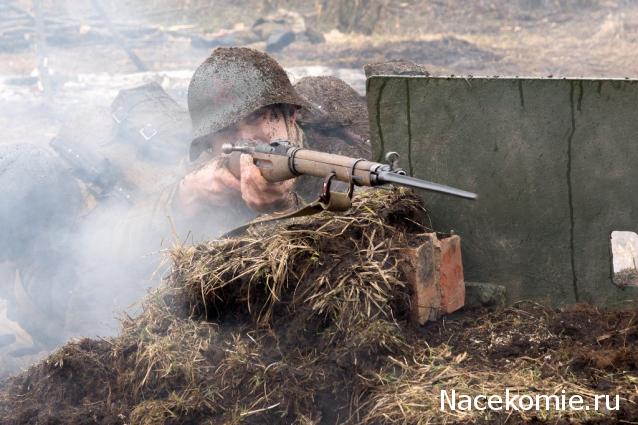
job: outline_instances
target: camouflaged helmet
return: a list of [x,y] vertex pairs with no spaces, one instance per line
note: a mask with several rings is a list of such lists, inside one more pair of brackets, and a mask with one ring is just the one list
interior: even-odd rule
[[283,103],[300,106],[306,106],[304,102],[294,89],[285,71],[275,60],[266,54],[256,50],[247,48],[217,48],[196,70],[190,82],[188,90],[188,105],[193,127],[193,139],[190,149],[190,160],[196,159],[205,149],[204,141],[206,136],[235,124],[257,110],[268,105]]

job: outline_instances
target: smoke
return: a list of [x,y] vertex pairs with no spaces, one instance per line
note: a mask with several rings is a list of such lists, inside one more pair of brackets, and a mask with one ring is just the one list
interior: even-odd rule
[[[73,336],[106,336],[114,334],[117,329],[116,314],[140,298],[149,287],[156,286],[159,280],[153,273],[158,267],[163,241],[171,238],[169,222],[166,216],[145,207],[143,198],[131,205],[115,195],[115,188],[101,196],[91,193],[89,185],[79,177],[70,164],[47,148],[28,144],[1,144],[0,149],[0,197],[4,200],[0,206],[0,219],[3,231],[0,237],[0,254],[3,264],[0,298],[4,298],[7,318],[0,322],[0,335],[15,334],[16,322],[32,337],[6,341],[1,353],[19,357],[50,349]],[[157,190],[144,195],[157,200],[164,189],[158,179]],[[141,164],[150,159],[134,155],[133,160]],[[84,143],[90,143],[90,133],[84,133]]]
[[[39,13],[45,25],[45,45],[33,43],[30,48],[21,50],[7,43],[0,48],[11,59],[2,65],[0,123],[5,128],[0,145],[0,321],[0,375],[11,372],[32,362],[71,337],[114,335],[118,328],[118,315],[125,311],[134,315],[139,307],[135,305],[151,287],[156,287],[165,271],[162,250],[186,238],[186,234],[174,234],[170,223],[167,194],[185,171],[184,165],[190,134],[184,103],[187,84],[198,55],[190,49],[182,49],[188,41],[179,39],[170,44],[173,63],[159,72],[136,72],[125,50],[112,35],[88,0],[81,8],[78,2],[41,1]],[[178,101],[183,110],[172,115],[181,132],[168,135],[181,149],[180,154],[172,148],[170,161],[160,157],[154,145],[167,142],[156,136],[145,148],[136,137],[123,133],[112,115],[111,104],[121,90],[149,83],[159,83]],[[31,29],[25,36],[37,37],[32,19],[36,12],[31,2],[11,1],[1,10],[0,19],[5,26],[24,25]],[[103,179],[107,174],[100,166],[108,163],[115,172],[103,191],[73,163],[48,145],[55,137],[82,154],[79,161]],[[131,36],[131,49],[140,51],[145,62],[149,49],[163,37],[159,33],[148,38]],[[150,28],[149,24],[123,13],[109,17],[118,30],[130,30],[137,23]],[[156,128],[161,135],[174,131],[151,120],[139,126],[149,125],[147,135]],[[155,105],[150,108],[161,120],[173,112]],[[135,197],[133,202],[124,201],[117,193],[123,187]],[[49,84],[42,84],[44,71],[48,74]],[[211,237],[220,233],[213,227],[209,227]]]
[[[24,32],[16,39],[3,39],[0,52],[10,58],[0,64],[0,124],[4,129],[0,147],[0,261],[0,376],[28,365],[72,337],[108,336],[117,333],[121,313],[136,314],[139,300],[160,281],[167,268],[164,251],[176,243],[190,243],[216,236],[244,222],[246,217],[230,217],[222,210],[207,211],[194,226],[182,227],[169,208],[176,182],[189,170],[186,162],[191,126],[185,108],[187,87],[192,73],[213,47],[193,47],[190,35],[201,33],[202,27],[193,27],[182,13],[175,13],[176,2],[65,1],[61,0],[9,1],[6,8],[0,7],[0,23]],[[290,74],[293,79],[309,75],[335,73],[333,68],[295,67]],[[362,71],[341,73],[364,91]],[[219,18],[205,30],[212,32],[229,27],[227,20]],[[230,5],[226,12],[237,15],[237,22],[246,18],[241,7]],[[204,0],[191,2],[191,9],[206,10],[213,4]],[[132,88],[148,85],[137,93]],[[159,87],[177,102],[168,99]]]
[[69,260],[74,262],[78,274],[77,283],[73,288],[68,302],[65,326],[65,333],[70,336],[104,336],[114,334],[117,329],[116,316],[122,309],[131,307],[149,288],[156,286],[157,282],[153,277],[153,271],[160,263],[161,235],[144,235],[145,239],[135,238],[127,232],[128,208],[124,206],[111,205],[99,208],[81,224],[72,242],[72,251],[77,256]]

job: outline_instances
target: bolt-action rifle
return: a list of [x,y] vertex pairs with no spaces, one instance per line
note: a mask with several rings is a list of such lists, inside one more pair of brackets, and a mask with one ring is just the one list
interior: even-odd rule
[[330,185],[333,179],[350,184],[349,197],[351,197],[353,186],[376,186],[388,184],[393,184],[445,194],[468,199],[477,199],[477,194],[448,186],[408,176],[404,170],[398,167],[399,155],[395,152],[389,152],[386,156],[387,163],[380,163],[339,155],[326,153],[298,147],[292,145],[286,141],[274,141],[269,144],[257,144],[252,141],[240,141],[234,144],[224,144],[221,151],[231,156],[230,164],[231,171],[238,166],[238,155],[233,159],[233,153],[242,153],[251,155],[255,164],[260,170],[264,178],[272,183],[286,180],[302,175],[307,175],[325,178],[323,189],[320,200],[328,205],[331,196]]

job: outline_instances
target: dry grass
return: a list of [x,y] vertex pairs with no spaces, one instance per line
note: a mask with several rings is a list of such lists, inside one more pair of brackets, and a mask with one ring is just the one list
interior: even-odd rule
[[[585,326],[586,333],[575,334],[571,326],[583,319],[530,304],[416,330],[407,325],[408,293],[401,272],[399,249],[418,242],[420,234],[428,230],[426,213],[418,198],[402,189],[359,192],[351,212],[341,216],[325,214],[252,229],[246,236],[172,250],[173,270],[165,284],[144,301],[142,315],[124,320],[121,335],[108,341],[84,340],[68,344],[40,364],[3,385],[0,395],[0,423],[30,423],[42,419],[72,423],[88,416],[105,423],[158,424],[198,423],[227,424],[296,423],[430,424],[504,420],[519,422],[531,420],[590,420],[602,415],[593,411],[571,412],[543,411],[537,413],[477,411],[463,412],[441,411],[439,395],[442,389],[468,395],[501,393],[511,387],[523,394],[580,394],[587,400],[597,393],[600,382],[608,382],[606,393],[621,394],[624,411],[603,417],[611,421],[634,415],[637,379],[630,346],[638,337],[638,331],[631,316],[606,316],[596,310],[583,313],[600,321],[601,327]],[[594,355],[597,343],[613,360],[603,363]]]
[[[486,368],[477,370],[465,353],[454,355],[448,346],[443,345],[432,349],[422,349],[413,354],[414,358],[393,359],[392,365],[368,378],[367,383],[370,387],[371,399],[365,408],[368,412],[363,419],[363,423],[406,423],[415,424],[473,422],[477,420],[490,420],[504,417],[497,412],[460,411],[441,410],[441,391],[446,390],[450,395],[453,388],[459,394],[472,396],[497,394],[504,397],[506,387],[514,393],[534,397],[542,395],[554,395],[561,396],[564,389],[568,397],[573,394],[580,394],[588,404],[593,405],[596,392],[572,376],[544,377],[539,365],[528,360],[517,361],[505,370]],[[546,421],[555,421],[560,418],[578,421],[590,420],[603,414],[598,412],[541,410],[529,412],[513,412],[514,418],[521,421],[541,420]]]
[[[325,213],[315,217],[298,219],[282,225],[250,229],[249,235],[236,239],[226,239],[172,252],[174,268],[171,280],[184,286],[193,297],[191,301],[192,313],[207,316],[223,311],[230,301],[237,302],[261,325],[270,324],[276,307],[285,307],[290,315],[298,308],[309,309],[313,315],[329,317],[341,331],[355,319],[352,315],[361,315],[368,321],[377,317],[391,318],[388,302],[398,290],[406,292],[397,267],[399,249],[407,244],[407,235],[418,240],[418,232],[425,232],[428,228],[417,221],[426,213],[417,198],[406,196],[405,190],[361,192],[351,211],[340,217]],[[415,235],[405,234],[406,227]]]

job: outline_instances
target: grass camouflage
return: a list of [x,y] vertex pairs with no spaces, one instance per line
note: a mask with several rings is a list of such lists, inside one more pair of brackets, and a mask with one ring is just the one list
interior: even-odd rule
[[[542,420],[554,423],[572,421],[614,422],[635,417],[638,355],[634,347],[638,332],[635,311],[602,312],[583,305],[559,312],[529,302],[494,312],[476,311],[418,329],[408,324],[409,290],[403,279],[404,262],[399,250],[418,243],[422,234],[431,229],[421,200],[405,189],[358,191],[351,210],[342,216],[328,213],[253,228],[244,236],[173,249],[170,254],[174,266],[162,286],[146,297],[141,315],[123,320],[120,336],[107,339],[84,339],[68,343],[39,364],[0,384],[0,423],[211,424],[260,424],[267,423],[326,424],[473,423],[507,419],[513,423]],[[441,388],[467,394],[501,394],[507,386],[527,394],[555,394],[563,390],[588,397],[600,392],[621,395],[620,412],[491,412],[487,411],[453,412],[439,410]]]

